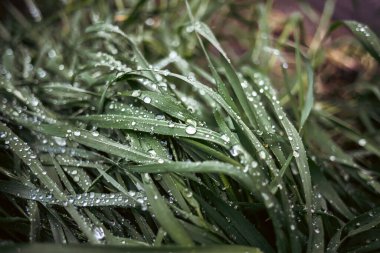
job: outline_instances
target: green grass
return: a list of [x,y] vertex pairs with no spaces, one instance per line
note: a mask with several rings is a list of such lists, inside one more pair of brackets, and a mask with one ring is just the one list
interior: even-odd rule
[[[309,45],[303,31],[303,17],[298,12],[281,23],[282,33],[276,37],[269,24],[273,13],[271,0],[261,3],[226,1],[116,1],[70,1],[66,4],[48,1],[35,1],[45,17],[36,23],[18,8],[6,2],[8,17],[1,22],[0,108],[0,226],[1,252],[97,252],[317,252],[375,252],[380,250],[380,158],[380,105],[379,74],[359,75],[354,82],[345,82],[345,96],[323,96],[315,91],[323,78],[323,66],[328,65],[328,49],[349,46],[363,60],[376,66],[380,58],[380,44],[376,35],[367,27],[354,21],[330,22],[333,1],[328,1],[317,30]],[[353,36],[340,40],[330,36],[342,24],[353,32]],[[235,54],[230,40],[239,42],[245,49],[242,55]],[[226,34],[232,30],[233,39]],[[303,4],[303,10],[312,11]]]

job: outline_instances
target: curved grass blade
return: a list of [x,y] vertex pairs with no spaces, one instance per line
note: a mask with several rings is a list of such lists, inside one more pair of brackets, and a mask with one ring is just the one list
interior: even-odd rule
[[343,242],[350,237],[354,236],[358,234],[369,230],[380,224],[380,208],[377,207],[373,209],[358,216],[351,220],[342,227],[336,233],[330,241],[328,245],[327,252],[329,253],[336,252],[339,248],[342,243]]
[[188,111],[184,107],[179,101],[179,100],[174,97],[170,95],[165,94],[161,94],[157,92],[145,91],[140,91],[136,90],[131,92],[129,91],[121,93],[122,96],[126,96],[135,97],[144,102],[155,107],[161,111],[166,113],[169,115],[182,121],[185,121],[191,119],[195,120],[195,117]]
[[97,150],[103,151],[117,156],[140,163],[147,163],[156,161],[156,162],[160,159],[155,158],[136,150],[133,148],[126,145],[121,144],[112,140],[101,135],[97,132],[93,132],[65,125],[41,124],[37,126],[25,123],[28,127],[32,129],[49,135],[56,136],[63,138],[67,138],[71,140],[79,143],[86,146],[91,147]]
[[169,135],[175,137],[181,137],[194,138],[203,140],[207,140],[213,142],[222,146],[228,148],[227,142],[221,137],[221,134],[215,132],[207,128],[202,127],[198,127],[193,124],[188,124],[176,123],[169,121],[153,119],[149,119],[141,117],[137,117],[118,115],[97,115],[81,116],[76,118],[78,119],[94,123],[97,126],[103,128],[110,128],[127,129],[144,132],[160,134],[165,135]]
[[301,114],[300,123],[300,130],[302,129],[306,121],[309,116],[313,106],[314,102],[314,75],[313,70],[310,64],[306,62],[307,82],[308,86],[305,99]]
[[144,187],[148,200],[150,204],[149,209],[154,215],[157,220],[160,224],[169,234],[172,239],[178,244],[184,246],[192,246],[193,242],[186,231],[175,217],[171,211],[158,191],[149,175],[147,173],[142,176],[143,180]]

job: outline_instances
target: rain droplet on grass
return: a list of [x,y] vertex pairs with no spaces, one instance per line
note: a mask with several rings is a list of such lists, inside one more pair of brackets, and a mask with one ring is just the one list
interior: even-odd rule
[[105,239],[105,235],[104,231],[102,227],[94,227],[93,231],[95,238],[99,240],[103,240]]
[[157,154],[155,150],[151,149],[149,150],[148,151],[148,152],[151,157],[155,157]]
[[131,95],[134,97],[139,97],[141,95],[141,91],[139,90],[134,90]]
[[360,139],[359,141],[358,139],[358,144],[363,147],[363,145],[364,147],[367,143],[366,139]]
[[193,196],[193,192],[187,188],[185,188],[184,193],[185,191],[185,195],[187,198],[191,198]]
[[238,145],[234,145],[230,150],[230,154],[234,157],[238,156],[241,152],[240,146]]
[[151,102],[151,98],[147,96],[143,98],[143,100],[145,103],[150,104]]
[[53,137],[53,138],[57,145],[62,146],[66,146],[66,140],[65,138],[57,137]]
[[266,159],[266,155],[265,150],[264,152],[263,150],[259,152],[259,155],[260,159],[264,159],[262,160]]
[[229,142],[230,141],[230,137],[229,139],[228,135],[224,134],[221,136],[221,139],[225,141],[225,142]]
[[187,134],[192,135],[194,135],[197,131],[196,127],[190,125],[188,126],[187,126],[185,130]]

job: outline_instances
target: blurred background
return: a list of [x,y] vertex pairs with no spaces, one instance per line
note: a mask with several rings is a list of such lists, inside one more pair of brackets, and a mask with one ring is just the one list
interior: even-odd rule
[[[333,16],[334,19],[352,19],[366,24],[379,34],[380,32],[380,23],[379,19],[380,11],[380,0],[336,0],[336,7]],[[0,1],[1,19],[3,20],[7,18],[7,14],[14,14],[14,12],[9,10],[9,5],[10,3],[25,14],[31,18],[33,18],[38,21],[43,17],[49,16],[60,9],[56,6],[68,4],[75,1],[65,0],[3,0]],[[296,11],[303,11],[299,6],[301,4],[309,4],[316,10],[321,13],[326,2],[325,0],[273,0],[274,6],[275,9],[286,14]],[[265,2],[269,1],[247,0],[237,0],[236,2],[242,3]],[[91,1],[85,0],[78,0],[77,2],[81,2],[85,5],[91,3]],[[159,0],[149,0],[152,2],[163,2]],[[132,2],[137,2],[141,0],[129,1]],[[145,0],[140,1],[145,3]]]

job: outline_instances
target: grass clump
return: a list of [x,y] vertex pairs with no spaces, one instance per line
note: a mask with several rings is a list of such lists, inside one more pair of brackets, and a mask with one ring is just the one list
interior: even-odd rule
[[[315,92],[322,79],[328,79],[322,70],[329,58],[325,48],[350,46],[374,69],[379,59],[379,40],[368,27],[350,20],[329,25],[331,10],[326,8],[310,48],[302,35],[302,18],[296,13],[281,23],[282,33],[275,37],[270,26],[271,4],[222,3],[211,1],[180,1],[71,1],[61,6],[56,3],[43,6],[28,0],[29,8],[37,8],[34,17],[38,22],[28,21],[19,9],[7,2],[10,17],[1,24],[2,52],[0,91],[1,106],[0,145],[1,236],[3,252],[54,250],[85,252],[89,251],[168,252],[369,252],[379,250],[380,195],[379,172],[379,94],[377,74],[358,76],[354,82],[347,83],[347,92],[341,97],[324,96]],[[234,38],[247,47],[245,53],[238,57],[233,52],[231,59],[218,39],[225,36],[223,29],[212,29],[206,24],[215,19],[240,22]],[[327,43],[331,32],[341,25],[345,25],[352,30],[364,47],[360,47],[354,39]],[[51,14],[40,21],[38,8]],[[250,33],[244,33],[245,26],[250,27]],[[235,11],[244,9],[238,16]]]

